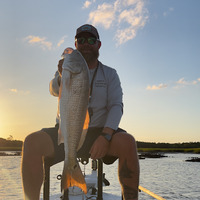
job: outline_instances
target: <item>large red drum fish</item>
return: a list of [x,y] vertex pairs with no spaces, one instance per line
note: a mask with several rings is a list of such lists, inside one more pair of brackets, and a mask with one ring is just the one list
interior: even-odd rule
[[75,186],[79,187],[83,190],[86,195],[87,191],[87,188],[84,177],[81,171],[79,164],[77,160],[77,151],[80,147],[84,140],[84,137],[87,131],[89,122],[89,116],[87,110],[88,106],[89,94],[89,70],[87,64],[85,60],[79,51],[68,48],[65,51],[65,57],[64,62],[62,68],[62,73],[60,90],[59,95],[60,121],[58,134],[59,134],[58,140],[58,144],[65,142],[64,143],[65,157],[61,185],[61,190],[62,192],[70,187]]

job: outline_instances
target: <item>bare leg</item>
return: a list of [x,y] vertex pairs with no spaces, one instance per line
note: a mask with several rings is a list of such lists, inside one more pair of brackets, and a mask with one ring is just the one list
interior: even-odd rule
[[43,182],[43,156],[53,157],[54,153],[54,148],[53,143],[49,135],[44,132],[41,131],[33,133],[31,135],[27,136],[27,137],[24,142],[22,154],[22,179],[24,192],[24,196],[25,200],[39,200],[41,186]]
[[138,196],[139,176],[139,163],[138,159],[136,143],[134,139],[131,135],[122,133],[117,133],[117,134],[113,136],[110,147],[109,154],[118,156],[119,158],[119,166],[118,170],[119,176],[119,180],[122,188],[123,198],[125,200],[138,200]]

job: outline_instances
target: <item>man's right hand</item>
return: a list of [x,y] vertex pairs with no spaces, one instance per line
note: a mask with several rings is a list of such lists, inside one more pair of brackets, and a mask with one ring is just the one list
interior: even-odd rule
[[62,67],[64,60],[65,59],[61,59],[60,61],[59,59],[58,66],[58,71],[61,77],[62,75]]

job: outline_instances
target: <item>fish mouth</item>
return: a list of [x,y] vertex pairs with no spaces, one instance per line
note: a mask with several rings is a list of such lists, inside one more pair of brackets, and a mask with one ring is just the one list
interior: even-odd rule
[[61,57],[64,58],[66,54],[70,54],[75,50],[73,48],[69,47],[67,47],[62,54]]

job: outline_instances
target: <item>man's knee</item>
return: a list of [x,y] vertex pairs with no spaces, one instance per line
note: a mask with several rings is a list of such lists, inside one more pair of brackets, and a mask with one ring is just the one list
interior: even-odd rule
[[54,151],[54,147],[50,137],[47,133],[40,131],[36,132],[35,132],[27,136],[24,141],[23,148],[23,154],[31,154],[43,156],[49,156],[53,155]]
[[128,134],[124,134],[124,139],[123,144],[124,148],[128,151],[131,150],[136,149],[136,143],[135,139],[132,135],[127,133]]
[[111,147],[111,154],[112,154],[120,156],[124,156],[125,154],[128,155],[131,153],[135,153],[136,151],[136,143],[135,139],[131,134],[125,133],[116,133],[118,134],[114,135],[112,140]]

